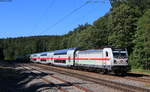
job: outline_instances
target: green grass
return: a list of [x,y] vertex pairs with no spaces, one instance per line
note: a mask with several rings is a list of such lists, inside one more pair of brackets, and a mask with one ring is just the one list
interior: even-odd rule
[[150,70],[137,69],[131,69],[131,72],[140,73],[146,74],[150,74]]

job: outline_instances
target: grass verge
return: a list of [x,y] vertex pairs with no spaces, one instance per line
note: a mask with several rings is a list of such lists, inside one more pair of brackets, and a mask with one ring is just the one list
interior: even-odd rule
[[138,69],[131,69],[131,72],[138,73],[146,74],[150,74],[150,70]]

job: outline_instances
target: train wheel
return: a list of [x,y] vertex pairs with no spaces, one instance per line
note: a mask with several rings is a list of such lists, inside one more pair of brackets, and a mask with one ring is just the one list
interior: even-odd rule
[[126,76],[127,74],[127,72],[121,72],[120,75],[122,76]]
[[101,71],[102,74],[107,74],[108,72],[108,70],[106,69],[102,69],[102,73]]

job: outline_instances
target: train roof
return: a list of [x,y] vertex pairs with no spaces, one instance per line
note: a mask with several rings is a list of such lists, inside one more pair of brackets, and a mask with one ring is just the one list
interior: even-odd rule
[[33,55],[42,54],[46,54],[51,53],[53,52],[51,51],[47,52],[42,52],[30,54]]
[[113,51],[126,51],[128,49],[124,48],[112,48]]
[[86,53],[99,52],[103,52],[103,49],[92,49],[88,50],[84,50],[77,52],[81,54],[82,53]]
[[48,51],[50,52],[42,52],[38,54],[44,54],[53,53],[53,51]]
[[54,55],[61,54],[68,54],[66,53],[70,50],[76,50],[78,48],[71,48],[67,49],[57,50],[54,51]]

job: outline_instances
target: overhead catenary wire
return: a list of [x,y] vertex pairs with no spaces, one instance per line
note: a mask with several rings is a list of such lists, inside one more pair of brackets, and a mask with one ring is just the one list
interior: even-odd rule
[[40,33],[41,35],[44,31],[45,32],[49,30],[50,30],[55,27],[55,26],[63,21],[74,13],[76,12],[87,5],[87,4],[92,3],[97,3],[101,1],[99,1],[95,0],[97,1],[91,0],[89,0],[87,1],[79,7],[71,11],[71,12],[64,16],[53,24],[42,31]]
[[53,24],[48,27],[42,31],[41,30],[40,35],[44,32],[45,32],[52,29],[57,25],[63,21],[76,12],[87,5],[87,4],[92,3],[99,3],[99,2],[103,3],[108,2],[104,0],[98,1],[100,0],[89,0],[87,1],[83,4],[77,8],[73,10],[66,15],[64,16]]
[[52,8],[54,3],[56,0],[51,0],[50,4],[48,4],[48,6],[46,8],[43,12],[43,14],[42,12],[40,16],[39,17],[39,22],[35,24],[33,30],[32,29],[33,33],[36,29],[37,28],[39,27],[39,23],[41,23],[44,17],[48,11]]

